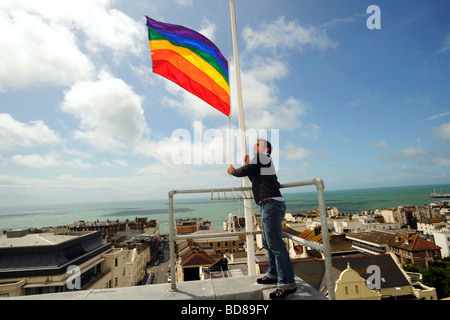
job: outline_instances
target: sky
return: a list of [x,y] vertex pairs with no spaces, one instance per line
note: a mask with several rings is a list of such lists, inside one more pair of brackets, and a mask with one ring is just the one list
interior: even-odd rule
[[[0,6],[0,206],[161,199],[167,198],[168,190],[239,186],[240,178],[230,178],[226,172],[229,163],[239,166],[242,158],[238,138],[237,94],[228,0],[80,0],[76,1],[54,0],[2,0]],[[273,156],[280,182],[285,183],[321,177],[327,190],[430,184],[438,186],[450,182],[450,2],[418,0],[385,1],[371,0],[235,0],[245,128],[249,136],[255,132],[266,133],[275,146]],[[159,21],[186,26],[201,33],[213,41],[229,61],[232,108],[230,119],[199,99],[152,71],[145,15]],[[252,153],[252,146],[247,146],[247,153]]]

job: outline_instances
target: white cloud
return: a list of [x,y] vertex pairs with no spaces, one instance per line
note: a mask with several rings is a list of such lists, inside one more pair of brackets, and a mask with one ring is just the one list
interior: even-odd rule
[[103,161],[102,164],[104,166],[112,168],[128,167],[128,165],[127,161],[121,160],[114,160],[111,162],[107,161]]
[[[8,203],[11,199],[18,201],[25,199],[31,199],[35,202],[47,201],[52,197],[52,201],[57,203],[98,201],[125,200],[140,198],[147,198],[156,191],[160,192],[158,195],[160,198],[167,195],[168,187],[163,192],[159,191],[159,186],[148,183],[161,177],[157,175],[149,177],[148,175],[133,175],[125,177],[81,177],[70,173],[68,174],[63,174],[54,178],[35,178],[19,176],[4,175],[0,174],[0,193],[5,199],[4,203]],[[20,190],[20,197],[15,193]]]
[[383,140],[377,140],[372,143],[372,147],[377,148],[375,149],[380,149],[388,147],[388,145],[387,141]]
[[[197,165],[171,165],[157,163],[141,168],[136,172],[137,176],[144,177],[144,181],[158,181],[158,184],[150,187],[163,196],[166,197],[169,190],[193,189],[204,189],[223,186],[230,186],[230,181],[229,176],[226,171],[228,165],[195,166]],[[237,187],[240,183],[236,181],[233,182]],[[160,178],[164,176],[164,180]]]
[[419,147],[415,147],[411,146],[412,147],[407,147],[401,150],[398,154],[400,157],[408,159],[419,159],[421,158],[428,153],[427,150],[424,149]]
[[438,127],[433,128],[433,136],[437,139],[450,142],[450,122],[446,123],[445,123]]
[[85,17],[83,21],[82,29],[88,37],[86,45],[89,50],[95,52],[111,51],[115,56],[120,57],[126,54],[140,55],[147,47],[142,44],[142,39],[146,39],[145,29],[142,22],[137,22],[132,19],[119,10],[113,9],[109,9],[105,6],[92,7],[92,1],[87,1],[86,6],[89,6],[89,14],[83,13]]
[[82,160],[77,158],[67,160],[63,159],[62,154],[55,151],[53,151],[43,156],[38,154],[20,155],[19,154],[13,155],[9,161],[12,164],[36,169],[53,168],[85,169],[89,169],[94,166]]
[[201,27],[198,31],[199,33],[203,35],[211,41],[214,42],[215,40],[215,36],[217,27],[216,24],[213,23],[208,20],[209,19],[203,18]]
[[37,154],[33,154],[31,155],[16,155],[12,156],[11,161],[15,164],[27,167],[34,168],[38,168],[55,167],[60,165],[60,161],[57,158],[55,154],[51,154],[46,156],[42,156]]
[[433,162],[435,165],[442,166],[450,166],[450,154],[449,152],[445,152],[439,155],[437,155],[433,158]]
[[93,74],[94,67],[90,59],[77,48],[77,40],[68,29],[60,25],[50,25],[40,17],[18,10],[7,12],[0,6],[0,28],[2,32],[0,39],[0,91],[33,85],[70,85],[75,81],[89,78]]
[[291,143],[287,143],[280,154],[280,157],[287,160],[302,160],[308,157],[312,154],[311,150],[303,148],[304,147],[298,147]]
[[81,81],[72,86],[65,94],[64,100],[61,106],[61,110],[70,114],[80,120],[80,124],[79,129],[73,132],[75,139],[83,141],[89,144],[98,151],[117,152],[131,143],[135,143],[144,137],[149,132],[142,107],[143,98],[134,92],[132,87],[126,84],[123,80],[112,77],[105,73],[103,73],[98,81]]
[[302,137],[314,139],[319,139],[319,136],[321,131],[320,126],[319,126],[315,124],[307,124],[301,132],[300,134]]
[[0,116],[0,152],[9,153],[24,148],[29,148],[37,146],[48,145],[50,146],[62,143],[61,137],[40,120],[30,121],[29,123],[25,123],[15,120],[10,114],[2,113]]
[[248,125],[249,128],[258,129],[276,129],[291,130],[299,129],[301,126],[300,118],[306,114],[306,107],[300,100],[293,98],[289,98],[284,103],[273,105],[269,108],[262,108],[258,111],[249,112]]
[[[275,85],[275,81],[285,78],[288,74],[288,66],[284,63],[270,58],[254,57],[251,68],[242,71],[242,87],[245,109],[252,113],[258,113],[258,112],[269,108],[277,103],[277,99],[278,89]],[[234,80],[231,84],[232,92],[236,92],[235,82]],[[237,101],[232,105],[237,106]]]
[[[252,65],[250,69],[242,71],[242,87],[245,112],[246,129],[277,129],[282,128],[288,130],[292,130],[301,126],[300,118],[306,114],[306,105],[298,99],[291,97],[283,101],[279,101],[279,90],[275,83],[276,80],[285,78],[288,74],[288,69],[285,63],[272,58],[255,57],[252,62]],[[237,100],[236,95],[232,95],[232,116],[237,118]],[[235,81],[231,82],[231,93],[236,92]]]
[[226,116],[221,113],[216,109],[211,106],[196,96],[170,81],[162,79],[164,88],[170,95],[162,97],[162,104],[171,108],[175,110],[185,118],[192,120],[201,120],[208,117],[221,117],[226,118]]
[[450,33],[449,35],[448,33],[443,41],[442,46],[438,51],[439,52],[446,52],[450,51]]
[[197,122],[191,131],[180,128],[173,131],[171,138],[164,138],[157,141],[148,140],[142,141],[136,145],[136,153],[143,155],[149,158],[153,158],[161,164],[170,165],[194,164],[209,165],[219,164],[224,165],[229,161],[234,162],[239,156],[234,152],[237,145],[237,139],[238,131],[231,131],[232,137],[227,136],[226,128],[209,129],[204,128],[201,122]]
[[[171,153],[174,148],[179,148],[180,144],[176,141],[169,138],[164,138],[158,141],[140,141],[136,146],[135,150],[137,154],[143,155],[149,158],[153,158],[157,160],[161,164],[171,165],[172,163]],[[190,143],[190,141],[186,143]]]
[[[142,44],[142,39],[146,38],[143,22],[135,21],[121,11],[111,8],[113,1],[109,0],[93,1],[87,0],[72,1],[52,0],[28,1],[24,0],[17,0],[11,1],[5,0],[0,3],[0,27],[2,34],[0,41],[0,91],[34,85],[58,85],[67,86],[81,80],[91,79],[96,71],[92,59],[106,53],[118,58],[131,54],[138,56],[148,48]],[[86,53],[96,53],[90,58]]]
[[245,27],[242,34],[246,43],[246,49],[251,50],[255,50],[260,48],[271,49],[294,49],[300,51],[302,51],[304,47],[310,46],[323,50],[336,47],[335,43],[329,39],[325,32],[325,29],[311,26],[309,27],[303,27],[294,21],[285,21],[285,17],[280,17],[272,23],[265,23],[256,30],[249,27]]
[[138,22],[132,19],[121,11],[111,8],[115,0],[80,0],[75,2],[67,0],[41,0],[37,1],[17,0],[8,1],[4,0],[0,8],[5,11],[19,11],[28,13],[46,22],[49,26],[56,27],[63,27],[74,35],[81,32],[86,36],[86,40],[79,36],[79,41],[87,40],[85,44],[88,49],[95,52],[105,49],[111,49],[115,55],[121,55],[125,53],[139,54],[144,48],[139,45],[143,35],[145,38],[145,28],[142,27],[143,22]]
[[175,0],[177,3],[183,6],[192,6],[193,2],[193,0]]
[[446,112],[431,116],[426,119],[427,120],[434,120],[441,117],[446,117],[444,116],[450,115],[450,111],[448,112]]

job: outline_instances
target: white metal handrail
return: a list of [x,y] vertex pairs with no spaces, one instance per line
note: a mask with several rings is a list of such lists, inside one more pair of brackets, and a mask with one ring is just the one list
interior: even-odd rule
[[[331,301],[335,299],[334,284],[332,273],[331,251],[329,239],[324,193],[324,184],[322,178],[316,178],[310,180],[281,184],[281,188],[288,188],[315,185],[318,193],[318,200],[321,223],[322,240],[322,244],[314,243],[304,239],[299,238],[283,231],[283,236],[323,252],[325,264],[325,269],[328,292],[328,297]],[[213,233],[197,235],[175,235],[175,225],[173,205],[174,194],[192,194],[199,193],[249,191],[251,187],[231,187],[229,188],[219,188],[180,190],[170,190],[168,194],[169,200],[169,213],[170,233],[169,237],[170,251],[171,281],[170,291],[176,291],[175,268],[175,241],[180,240],[196,239],[213,237],[217,238],[230,236],[230,233]],[[232,232],[231,234],[236,236],[261,234],[261,231],[246,231],[242,232]]]

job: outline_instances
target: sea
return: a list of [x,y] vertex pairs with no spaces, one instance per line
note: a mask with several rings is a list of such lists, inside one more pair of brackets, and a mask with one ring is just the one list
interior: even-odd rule
[[[137,217],[144,217],[160,221],[160,233],[168,233],[169,229],[168,198],[157,200],[140,200],[134,201],[62,204],[4,207],[0,207],[0,230],[52,227],[70,224],[80,220],[92,222],[97,221],[133,220]],[[366,211],[391,208],[403,205],[421,206],[445,199],[431,199],[430,194],[435,191],[437,192],[450,193],[450,183],[442,185],[410,186],[339,190],[325,190],[325,201],[326,207],[336,207],[340,213],[359,213]],[[243,200],[235,199],[228,193],[226,200],[216,195],[206,197],[192,194],[190,195],[174,195],[174,219],[191,218],[201,218],[212,221],[212,229],[223,229],[223,221],[227,220],[229,214],[245,217]],[[315,187],[311,187],[308,191],[300,188],[286,189],[282,189],[288,212],[300,213],[318,209],[318,199]],[[252,210],[259,213],[259,207],[252,201]]]

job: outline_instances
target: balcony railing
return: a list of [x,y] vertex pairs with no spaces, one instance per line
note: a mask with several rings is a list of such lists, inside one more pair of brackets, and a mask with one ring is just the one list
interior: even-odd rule
[[[335,299],[334,288],[334,283],[332,273],[331,251],[330,247],[324,194],[324,184],[321,178],[283,184],[282,183],[281,188],[288,188],[315,185],[318,195],[318,202],[320,214],[322,237],[322,244],[312,242],[292,235],[283,231],[283,236],[297,242],[322,252],[324,257],[326,278],[328,290],[328,297],[331,301]],[[182,240],[206,238],[212,237],[217,238],[230,236],[230,233],[217,233],[197,235],[179,235],[175,234],[175,222],[173,206],[174,200],[174,196],[178,194],[216,193],[237,192],[251,191],[251,187],[232,187],[228,188],[190,189],[182,190],[170,190],[168,194],[169,200],[169,211],[170,233],[169,241],[170,245],[171,290],[176,292],[175,265],[175,241]],[[250,235],[261,234],[261,231],[245,231],[243,232],[234,232],[231,234],[240,236],[243,235],[247,236]]]
[[81,287],[81,290],[85,290],[89,288],[90,288],[90,286],[97,282],[100,279],[110,272],[111,272],[111,268],[107,268],[107,269],[101,272],[94,276],[85,284]]

